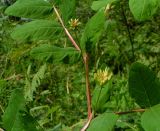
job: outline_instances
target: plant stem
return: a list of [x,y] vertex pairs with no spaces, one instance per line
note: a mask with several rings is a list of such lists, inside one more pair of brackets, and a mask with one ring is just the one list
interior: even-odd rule
[[92,113],[90,117],[89,117],[87,122],[81,130],[82,131],[86,131],[86,130],[88,127],[93,117],[93,115]]
[[122,115],[130,113],[141,112],[145,112],[147,110],[145,109],[137,109],[133,110],[124,112],[115,112],[115,114]]
[[124,5],[120,5],[122,10],[122,14],[124,18],[124,21],[127,29],[128,35],[131,45],[132,50],[132,54],[133,60],[135,56],[134,51],[134,44],[131,34],[129,25],[127,19],[123,6]]
[[97,105],[99,101],[100,96],[102,91],[102,85],[100,88],[100,92],[99,92],[97,101],[96,102],[95,109],[97,109]]
[[[91,108],[91,98],[90,87],[89,78],[89,74],[88,59],[88,55],[86,53],[82,53],[84,54],[82,55],[84,63],[86,76],[86,92],[87,100],[88,116],[88,120],[84,127],[83,127],[81,131],[85,131],[88,127],[91,121],[93,116]],[[79,51],[81,51],[80,47],[78,45],[73,38],[65,26],[55,6],[53,5],[54,10],[57,16],[59,21],[60,21],[61,25],[63,28],[66,34],[75,48]]]
[[87,100],[88,114],[88,120],[92,114],[91,105],[91,99],[90,86],[89,77],[89,73],[88,60],[88,56],[85,52],[83,55],[83,59],[85,66],[86,80],[86,90]]
[[90,89],[89,74],[89,69],[88,60],[89,62],[88,54],[87,53],[83,53],[82,57],[83,57],[84,64],[85,68],[86,84],[86,91],[87,101],[88,115],[88,119],[86,123],[81,130],[82,131],[86,131],[86,130],[88,127],[93,117],[93,115],[91,105],[91,94]]
[[80,47],[79,47],[69,32],[65,26],[57,10],[55,6],[53,5],[54,10],[58,18],[58,19],[60,22],[66,34],[75,48],[79,51],[81,51]]

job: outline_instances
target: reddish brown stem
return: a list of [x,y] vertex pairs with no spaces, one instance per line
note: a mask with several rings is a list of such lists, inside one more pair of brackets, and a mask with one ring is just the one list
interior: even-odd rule
[[88,118],[89,120],[92,114],[91,105],[91,97],[90,88],[89,75],[88,59],[88,56],[85,52],[83,55],[83,58],[85,66],[86,80],[86,90],[87,100],[88,114]]
[[66,34],[75,48],[79,51],[81,51],[80,47],[79,47],[69,32],[65,26],[57,10],[55,6],[53,5],[54,10],[58,18],[58,19],[60,22]]
[[[85,131],[88,127],[92,119],[93,115],[92,116],[91,103],[91,96],[90,89],[89,74],[88,60],[88,56],[85,52],[83,55],[83,59],[85,67],[86,79],[86,93],[87,99],[88,115],[88,120],[84,127],[83,127],[81,131]],[[55,6],[53,5],[54,10],[58,18],[58,19],[60,22],[66,34],[75,48],[79,51],[81,51],[80,47],[78,45],[73,38],[65,26]]]
[[91,114],[83,128],[82,127],[81,131],[86,131],[86,130],[88,127],[93,117],[93,114]]
[[88,60],[89,62],[88,54],[84,53],[83,55],[83,59],[85,67],[85,71],[86,81],[86,92],[87,100],[88,114],[88,119],[86,123],[82,129],[81,130],[81,131],[85,131],[88,127],[93,117],[92,111],[91,108],[91,95],[90,88],[89,75],[89,71]]
[[145,109],[137,109],[133,110],[124,112],[115,112],[115,114],[122,115],[130,113],[141,112],[145,112],[147,110]]

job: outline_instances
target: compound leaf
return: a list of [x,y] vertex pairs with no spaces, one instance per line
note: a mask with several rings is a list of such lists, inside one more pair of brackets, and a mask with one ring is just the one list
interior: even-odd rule
[[24,95],[26,100],[31,101],[33,100],[33,92],[37,90],[35,89],[40,85],[41,81],[44,77],[45,76],[45,72],[47,68],[46,64],[42,65],[36,74],[35,73],[31,82],[28,78],[30,77],[30,72],[31,64],[28,68],[28,72],[27,70],[28,73],[27,74],[26,81],[24,89],[25,90],[25,94]]
[[50,15],[51,15],[53,8],[52,10],[52,5],[48,2],[44,0],[19,0],[17,1],[12,5],[6,9],[5,13],[8,15],[21,17],[30,18],[35,18],[33,19],[39,18],[37,19],[48,17]]
[[16,28],[15,29],[13,33],[11,34],[12,38],[19,40],[42,40],[55,39],[55,38],[54,34],[55,35],[61,31],[61,28],[58,23],[54,21],[44,20],[37,20],[30,22],[20,26]]
[[35,58],[41,60],[46,60],[53,59],[54,62],[60,61],[68,55],[73,55],[71,54],[75,55],[73,54],[78,53],[76,49],[75,51],[75,49],[71,47],[61,48],[53,45],[47,44],[43,44],[39,46],[32,49],[30,54]]

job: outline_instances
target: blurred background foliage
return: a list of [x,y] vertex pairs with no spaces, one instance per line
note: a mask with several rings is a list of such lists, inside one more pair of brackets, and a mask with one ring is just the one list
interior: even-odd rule
[[[25,87],[27,83],[32,81],[34,77],[43,64],[47,63],[47,67],[43,76],[34,93],[33,101],[29,101],[27,104],[28,112],[35,118],[42,127],[48,129],[52,128],[57,129],[71,126],[83,119],[85,119],[87,115],[86,108],[87,110],[85,88],[85,75],[81,58],[72,62],[66,57],[63,62],[54,63],[49,61],[46,62],[35,60],[30,54],[31,49],[42,43],[52,43],[52,41],[44,41],[32,42],[28,41],[22,42],[13,40],[10,35],[10,34],[17,25],[27,22],[29,19],[6,16],[4,13],[5,8],[12,4],[15,0],[7,1],[9,2],[1,1],[0,5],[0,122],[1,122],[4,111],[7,106],[10,95],[13,89]],[[109,67],[112,72],[113,72],[112,83],[110,90],[109,100],[105,105],[106,111],[127,111],[138,107],[128,94],[128,77],[129,67],[133,62],[138,61],[150,67],[158,76],[160,78],[160,26],[160,11],[159,9],[152,19],[144,22],[139,22],[135,21],[128,7],[128,0],[123,0],[118,4],[114,4],[109,12],[106,16],[108,20],[105,25],[105,31],[95,49],[91,49],[90,77],[91,83],[91,90],[93,91],[96,85],[94,78],[94,74],[97,70]],[[81,35],[84,29],[84,26],[90,17],[95,13],[91,8],[92,0],[84,0],[82,1],[75,1],[74,12],[70,12],[71,14],[66,16],[65,11],[62,4],[60,7],[62,12],[62,16],[68,28],[75,39],[79,43]],[[117,124],[117,130],[126,129],[132,129],[137,130],[141,129],[139,123],[139,113],[135,114],[129,114],[121,117]],[[63,33],[55,42],[55,46],[62,42],[61,46],[72,45]],[[67,21],[71,19],[77,18],[81,23],[77,29],[73,30]],[[60,0],[49,0],[60,6],[62,1]],[[29,67],[30,69],[28,74]]]

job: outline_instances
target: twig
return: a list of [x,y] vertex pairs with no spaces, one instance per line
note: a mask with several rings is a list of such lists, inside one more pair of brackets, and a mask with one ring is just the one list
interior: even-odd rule
[[115,112],[115,114],[120,115],[122,115],[130,113],[141,112],[145,112],[147,110],[145,109],[134,109],[134,110],[123,112]]
[[80,47],[79,47],[69,32],[65,26],[57,10],[55,6],[53,5],[54,10],[62,26],[65,31],[66,34],[75,48],[79,51],[81,51]]

